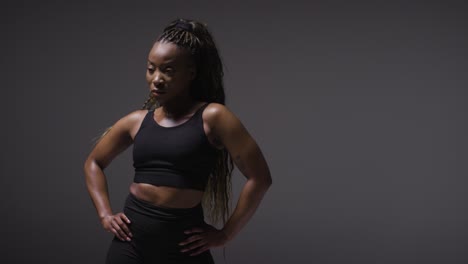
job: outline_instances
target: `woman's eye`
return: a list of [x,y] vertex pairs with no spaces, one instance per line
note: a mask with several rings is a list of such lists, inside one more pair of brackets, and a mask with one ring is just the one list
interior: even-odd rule
[[146,69],[150,72],[154,72],[154,69],[152,68],[148,68]]

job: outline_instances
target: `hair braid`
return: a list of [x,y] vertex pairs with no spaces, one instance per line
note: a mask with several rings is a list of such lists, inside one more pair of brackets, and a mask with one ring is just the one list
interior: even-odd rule
[[[190,91],[193,98],[197,100],[225,104],[225,96],[223,80],[224,74],[222,61],[215,43],[206,25],[195,20],[177,19],[168,24],[156,41],[165,41],[174,43],[179,46],[189,50],[195,62],[197,69],[197,74]],[[208,213],[209,219],[214,223],[218,223],[221,219],[224,226],[230,214],[232,187],[232,173],[234,166],[233,161],[226,148],[218,150],[218,158],[214,169],[209,178],[206,190],[203,197],[203,207],[210,209]],[[176,25],[181,24],[188,27],[189,31]],[[186,35],[186,39],[181,37]]]

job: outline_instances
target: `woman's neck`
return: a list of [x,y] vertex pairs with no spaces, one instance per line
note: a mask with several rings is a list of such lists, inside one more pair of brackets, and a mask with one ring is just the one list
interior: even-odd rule
[[180,117],[185,115],[193,108],[196,103],[197,105],[197,101],[193,100],[189,95],[188,97],[184,97],[174,98],[175,99],[170,101],[162,103],[161,105],[161,109],[164,113],[166,117],[172,118],[176,119],[174,118]]

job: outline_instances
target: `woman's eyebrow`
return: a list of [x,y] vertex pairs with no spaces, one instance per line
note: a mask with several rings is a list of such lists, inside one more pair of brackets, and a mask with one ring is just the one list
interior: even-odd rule
[[[174,66],[175,62],[175,60],[168,60],[168,61],[161,63],[160,67],[161,66],[164,66],[169,65]],[[147,63],[152,65],[155,66],[157,65],[155,63],[150,61],[149,59],[147,62]]]

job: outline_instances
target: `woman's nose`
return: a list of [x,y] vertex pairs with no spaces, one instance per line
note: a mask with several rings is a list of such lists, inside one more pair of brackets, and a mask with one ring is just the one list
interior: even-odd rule
[[162,78],[160,73],[158,72],[156,72],[154,78],[153,77],[153,82],[154,84],[158,84],[163,82],[163,78]]

